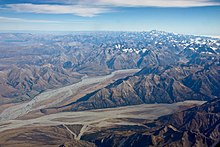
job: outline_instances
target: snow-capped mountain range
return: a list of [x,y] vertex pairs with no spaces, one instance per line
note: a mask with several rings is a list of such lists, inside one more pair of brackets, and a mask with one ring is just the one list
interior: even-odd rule
[[0,103],[9,103],[12,101],[21,101],[31,99],[38,94],[45,90],[71,84],[79,81],[84,74],[91,75],[102,75],[107,74],[115,70],[123,69],[142,68],[150,65],[167,66],[167,65],[171,66],[179,64],[195,64],[202,66],[206,63],[215,61],[219,61],[220,45],[220,39],[208,37],[200,36],[184,35],[153,30],[149,32],[77,32],[64,35],[41,34],[21,33],[4,33],[0,34],[0,80],[2,81],[0,84],[0,98],[4,100]]

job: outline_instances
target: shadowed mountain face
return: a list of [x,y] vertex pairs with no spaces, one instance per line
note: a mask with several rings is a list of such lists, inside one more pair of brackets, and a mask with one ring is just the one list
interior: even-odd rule
[[[1,136],[0,145],[6,147],[10,147],[14,146],[19,147],[37,147],[41,146],[52,147],[67,147],[65,146],[71,147],[75,146],[80,147],[94,147],[96,146],[92,143],[86,142],[87,141],[78,140],[74,139],[74,136],[66,129],[64,125],[60,125],[56,126],[50,126],[44,127],[40,126],[33,128],[34,127],[29,127],[21,128],[13,130],[13,129],[9,131],[1,132]],[[73,125],[72,124],[71,128],[73,131],[77,130],[81,126]]]
[[[191,146],[203,147],[215,145],[219,141],[220,119],[220,99],[218,98],[192,108],[189,104],[190,109],[186,109],[183,111],[176,110],[177,112],[168,115],[162,116],[154,120],[148,118],[146,120],[140,117],[139,119],[131,117],[120,117],[116,119],[105,119],[101,118],[102,123],[98,122],[92,122],[90,117],[86,117],[86,122],[81,120],[83,124],[75,124],[73,119],[71,119],[71,114],[69,112],[66,118],[61,115],[60,119],[54,119],[54,121],[65,121],[60,125],[55,125],[57,124],[52,122],[53,126],[42,126],[43,124],[34,123],[34,125],[25,126],[17,128],[11,128],[0,133],[0,145],[5,146],[14,146],[14,145],[23,147],[26,146],[52,146],[69,147],[67,146],[91,147],[95,146],[100,147],[125,147],[129,146],[134,147],[163,146],[178,146],[182,147]],[[138,111],[136,115],[145,113],[145,114],[149,115],[149,111],[143,111]],[[80,116],[74,118],[79,121]],[[157,111],[155,108],[151,110],[150,111]],[[99,110],[101,113],[106,110]],[[3,126],[8,124],[0,124]],[[112,124],[109,122],[116,122]],[[89,113],[88,111],[83,113]],[[43,121],[44,124],[47,121]],[[118,124],[117,122],[122,122]]]
[[[206,74],[208,68],[213,61],[219,60],[220,44],[219,39],[203,37],[183,35],[154,31],[149,32],[104,32],[82,33],[76,33],[68,35],[19,34],[0,34],[0,68],[0,96],[1,100],[0,104],[22,101],[31,99],[43,91],[49,89],[60,87],[78,82],[85,74],[92,75],[100,75],[107,74],[112,71],[120,69],[143,68],[147,66],[147,70],[151,64],[159,68],[164,68],[168,65],[173,67],[179,64],[183,64],[188,67],[189,72],[193,73],[193,70],[205,69],[203,74]],[[162,78],[155,75],[145,75],[144,79],[148,81],[152,79],[149,86],[153,88],[151,93],[157,90],[162,92],[165,87],[166,91],[162,96],[164,100],[160,101],[162,102],[168,102],[179,101],[178,97],[176,101],[171,95],[172,88],[179,82],[184,85],[179,86],[191,96],[192,91],[202,91],[194,95],[192,99],[197,99],[196,95],[201,96],[203,100],[218,94],[211,92],[207,86],[200,82],[203,81],[210,82],[209,86],[217,90],[217,83],[213,83],[218,77],[209,76],[205,79],[200,79],[199,74],[180,73],[173,75],[177,77],[181,74],[185,79],[177,80],[170,77],[165,77],[165,81]],[[135,97],[135,101],[116,100],[118,105],[137,104],[145,102],[153,102],[158,96],[152,96],[148,99],[144,98],[149,92],[141,94],[137,93],[143,86],[141,87],[129,90],[130,95]],[[138,81],[140,82],[140,77],[130,79],[129,83],[123,82],[122,87],[125,86],[127,91],[129,86],[136,86]],[[160,87],[151,82],[161,82],[161,80],[166,83]],[[113,96],[124,95],[116,90]],[[109,105],[114,106],[114,104],[105,103],[106,107]],[[208,94],[203,95],[203,92],[208,90]],[[193,69],[190,69],[191,65]],[[196,81],[193,79],[199,79]],[[161,102],[157,100],[156,102]]]
[[49,113],[56,109],[56,111],[76,111],[94,109],[113,107],[130,105],[134,105],[146,103],[172,103],[187,100],[210,100],[220,96],[220,75],[219,60],[206,61],[207,62],[201,65],[193,64],[179,64],[175,66],[149,66],[144,68],[133,76],[130,76],[124,79],[121,79],[111,84],[110,85],[83,97],[77,101],[65,106],[57,108],[53,108],[44,110],[41,112]]
[[81,138],[87,141],[92,142],[101,147],[104,146],[132,146],[134,147],[143,146],[195,146],[202,147],[211,146],[216,143],[219,139],[220,121],[220,99],[218,98],[199,106],[169,115],[163,116],[154,121],[146,123],[147,129],[139,126],[129,127],[126,130],[126,127],[121,127],[111,128],[95,133],[85,135]]

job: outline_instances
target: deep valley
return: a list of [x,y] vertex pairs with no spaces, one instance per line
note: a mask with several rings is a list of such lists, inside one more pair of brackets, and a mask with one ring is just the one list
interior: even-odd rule
[[7,147],[15,146],[22,147],[36,146],[85,147],[113,147],[118,146],[122,147],[131,146],[137,147],[142,146],[196,146],[200,147],[212,146],[219,142],[220,124],[220,39],[211,37],[184,35],[154,30],[147,32],[78,32],[63,34],[1,33],[0,40],[0,61],[0,146]]

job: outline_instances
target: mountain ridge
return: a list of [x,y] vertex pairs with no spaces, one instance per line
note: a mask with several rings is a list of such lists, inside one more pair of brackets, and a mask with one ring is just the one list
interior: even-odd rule
[[127,77],[123,79],[118,80],[111,84],[94,92],[90,93],[74,102],[67,105],[56,108],[49,108],[41,111],[44,113],[49,113],[53,110],[60,111],[77,111],[95,109],[116,107],[119,106],[136,105],[146,103],[171,103],[178,102],[186,100],[210,100],[220,96],[218,92],[220,85],[220,75],[219,77],[220,70],[218,61],[212,61],[214,63],[201,66],[199,65],[183,65],[163,67],[159,66],[152,66],[143,68],[142,70],[132,76]]
[[182,147],[187,146],[197,146],[201,147],[210,146],[217,144],[219,140],[219,133],[220,125],[219,127],[220,117],[219,113],[220,111],[220,97],[199,106],[194,107],[183,111],[159,117],[158,119],[145,123],[148,128],[138,128],[136,125],[136,131],[132,130],[134,133],[129,134],[121,125],[115,128],[111,128],[94,133],[86,134],[82,137],[83,140],[88,141],[94,143],[98,146],[130,146],[134,147],[141,146],[178,146]]

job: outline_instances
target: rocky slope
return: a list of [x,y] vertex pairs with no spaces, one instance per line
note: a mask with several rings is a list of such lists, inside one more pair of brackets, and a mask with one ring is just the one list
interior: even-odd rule
[[75,72],[70,72],[64,69],[60,69],[55,67],[36,67],[26,66],[21,68],[17,67],[13,66],[15,67],[11,67],[11,69],[7,74],[6,76],[2,77],[2,84],[0,84],[0,92],[2,97],[3,97],[1,102],[0,103],[17,102],[28,100],[30,100],[42,92],[48,89],[51,89],[66,86],[64,85],[69,85],[73,83],[79,82],[81,77],[83,77],[84,76],[80,74]]
[[74,139],[73,133],[75,132],[74,129],[76,130],[81,128],[81,126],[73,125],[72,124],[71,130],[73,130],[73,132],[69,130],[66,129],[64,125],[60,125],[58,126],[50,126],[44,127],[40,126],[36,127],[29,127],[16,129],[12,129],[8,131],[1,132],[0,136],[1,138],[0,142],[0,146],[9,147],[15,146],[18,147],[37,147],[41,146],[52,147],[70,147],[74,146],[81,147],[95,147],[95,144],[88,142]]
[[[61,115],[57,114],[55,118],[53,115],[40,118],[34,122],[33,120],[27,120],[24,125],[24,120],[14,120],[13,122],[3,123],[0,124],[3,127],[15,122],[15,127],[9,127],[8,130],[2,130],[0,136],[0,146],[22,146],[22,147],[29,146],[58,146],[62,147],[73,146],[85,147],[89,146],[106,147],[124,147],[128,146],[135,147],[144,146],[142,147],[155,146],[178,146],[183,147],[188,146],[203,147],[215,145],[219,141],[220,123],[220,98],[198,105],[194,107],[187,104],[185,108],[175,109],[175,113],[156,118],[150,120],[151,112],[157,113],[157,109],[149,105],[148,106],[148,111],[135,108],[135,105],[131,110],[133,117],[129,117],[128,111],[123,112],[123,108],[118,109],[114,112],[110,110],[105,111],[109,111],[109,115],[104,114],[102,109],[97,111],[104,116],[98,116],[97,112],[95,117],[99,117],[99,121],[90,116],[89,112],[84,112],[84,119],[82,119],[82,113],[80,112],[73,113],[73,112]],[[142,118],[145,113],[149,117]],[[106,119],[111,114],[112,119]],[[116,112],[122,114],[117,116]],[[163,107],[161,111],[166,111]],[[127,117],[123,116],[124,113]],[[173,106],[175,105],[171,105],[167,107]],[[90,111],[91,113],[96,111]],[[52,117],[49,120],[48,117]],[[98,122],[102,120],[102,123]],[[49,124],[43,124],[49,122]],[[58,123],[60,120],[61,124]]]
[[119,127],[103,130],[99,132],[85,135],[81,139],[92,142],[101,147],[104,146],[134,146],[132,147],[139,146],[178,146],[182,147],[187,146],[196,146],[200,147],[204,146],[211,146],[218,142],[220,134],[220,99],[218,98],[199,106],[169,115],[163,116],[154,121],[146,123],[147,128],[137,127]]
[[3,54],[0,54],[0,94],[1,104],[22,101],[31,99],[46,89],[60,87],[74,83],[79,81],[83,74],[94,75],[101,75],[106,74],[113,70],[136,68],[142,68],[151,64],[159,66],[175,65],[180,62],[201,65],[210,60],[215,60],[219,55],[220,40],[213,38],[175,34],[157,31],[152,31],[148,32],[102,32],[74,33],[67,35],[28,34],[17,33],[13,34],[0,34],[0,52]]
[[220,96],[220,72],[219,59],[207,62],[202,65],[190,64],[180,64],[176,66],[149,66],[144,68],[133,76],[130,76],[124,79],[121,79],[113,83],[108,86],[87,95],[83,97],[77,101],[61,107],[42,110],[42,112],[46,113],[50,113],[50,110],[55,109],[58,111],[76,111],[94,109],[113,107],[130,105],[134,105],[146,103],[172,103],[187,100],[210,100]]

